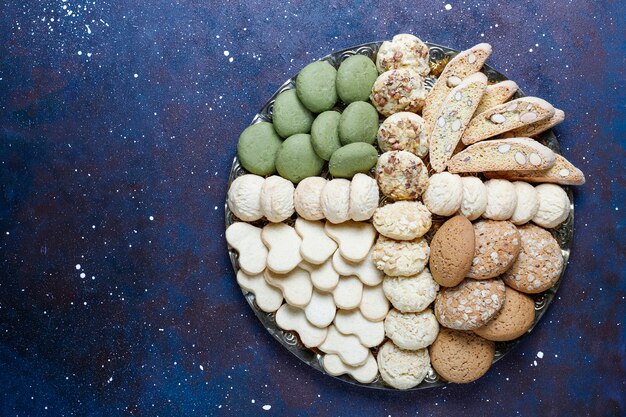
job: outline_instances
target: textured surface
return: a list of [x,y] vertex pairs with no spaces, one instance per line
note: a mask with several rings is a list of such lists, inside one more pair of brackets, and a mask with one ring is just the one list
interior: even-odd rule
[[[375,415],[401,415],[518,414],[621,415],[626,413],[626,361],[624,257],[626,249],[623,165],[626,161],[624,93],[624,6],[618,2],[546,1],[519,3],[422,2],[408,6],[368,1],[353,9],[346,3],[327,6],[300,2],[272,5],[255,1],[230,6],[209,2],[155,0],[148,3],[59,0],[5,1],[0,26],[0,259],[3,274],[0,283],[0,409],[1,415],[177,415],[186,414],[347,415],[359,409]],[[585,171],[588,183],[575,189],[576,217],[574,248],[559,295],[533,333],[479,381],[466,386],[452,386],[410,394],[373,392],[327,378],[297,361],[262,328],[241,295],[230,266],[223,234],[223,205],[228,174],[238,134],[282,82],[312,60],[337,49],[387,37],[410,30],[423,39],[460,49],[485,40],[495,48],[488,62],[515,80],[527,94],[543,97],[566,112],[566,121],[555,129],[566,157]]]

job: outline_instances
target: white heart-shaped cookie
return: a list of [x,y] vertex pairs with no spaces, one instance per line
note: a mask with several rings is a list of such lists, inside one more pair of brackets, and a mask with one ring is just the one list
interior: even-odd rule
[[364,317],[358,308],[351,310],[339,310],[336,315],[334,323],[337,329],[342,333],[348,335],[355,335],[364,346],[369,347],[374,347],[379,345],[384,340],[385,332],[384,323],[381,321],[377,322],[371,321]]
[[362,365],[367,361],[368,357],[371,353],[369,349],[365,347],[361,344],[356,336],[343,334],[338,331],[335,326],[331,325],[327,330],[328,330],[326,338],[323,343],[319,345],[319,349],[324,352],[338,355],[345,364],[352,366],[358,366]]
[[363,284],[372,286],[380,284],[383,280],[384,276],[383,272],[376,268],[375,264],[371,257],[371,249],[369,254],[366,258],[359,262],[352,262],[347,260],[342,257],[339,251],[335,252],[332,258],[333,269],[343,276],[357,276]]
[[254,275],[262,273],[266,266],[268,251],[261,238],[262,230],[247,223],[241,222],[236,222],[228,227],[225,234],[228,244],[236,250],[239,254],[238,261],[240,268],[249,275]]
[[312,285],[308,272],[300,268],[296,268],[286,274],[277,274],[268,269],[265,270],[264,276],[266,281],[271,285],[280,288],[287,303],[299,307],[304,307],[310,302],[312,294]]
[[339,251],[344,258],[353,262],[359,262],[366,258],[375,241],[377,233],[371,223],[350,221],[347,221],[339,224],[326,223],[325,228],[327,235],[333,239],[339,246]]
[[285,274],[292,270],[301,262],[302,258],[300,252],[301,239],[293,228],[283,223],[271,223],[264,226],[261,235],[262,240],[269,249],[267,257],[267,266],[271,271],[281,274]]
[[306,318],[303,310],[287,304],[283,304],[276,313],[275,318],[277,326],[284,330],[297,332],[303,344],[309,348],[317,347],[324,342],[327,337],[327,329],[321,329],[311,324]]
[[268,284],[264,278],[263,274],[251,275],[246,274],[242,269],[237,274],[237,282],[242,288],[254,294],[256,303],[261,310],[265,312],[275,312],[282,305],[283,297],[281,290]]
[[308,262],[314,264],[321,264],[331,257],[337,248],[337,243],[326,235],[323,222],[306,220],[300,217],[295,221],[295,229],[302,240],[300,247],[300,255]]

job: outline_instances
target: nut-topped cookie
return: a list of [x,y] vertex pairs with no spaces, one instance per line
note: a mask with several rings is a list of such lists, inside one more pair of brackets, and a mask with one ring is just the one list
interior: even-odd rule
[[383,73],[378,77],[372,88],[370,99],[379,112],[385,116],[404,111],[417,112],[422,109],[427,93],[425,87],[423,77],[413,69],[403,68],[391,70]]
[[485,220],[474,223],[475,238],[475,246],[474,257],[471,268],[467,274],[467,278],[480,279],[486,279],[496,277],[508,270],[517,258],[521,248],[520,235],[517,229],[511,222],[505,221],[499,221]]
[[417,114],[410,112],[400,112],[392,115],[385,119],[379,128],[377,136],[379,148],[384,152],[395,150],[405,150],[423,158],[428,154],[429,150],[428,140],[425,134],[425,121]]
[[414,70],[425,77],[430,72],[429,63],[429,49],[427,45],[414,35],[408,34],[398,34],[393,37],[391,41],[387,41],[383,42],[379,49],[377,55],[376,64],[379,74],[392,69],[403,68],[409,68]]
[[505,286],[501,279],[479,280],[466,279],[456,287],[448,288],[442,288],[435,301],[435,315],[442,326],[458,330],[471,330],[484,326],[502,308],[505,298]]
[[378,269],[384,271],[386,275],[397,276],[412,276],[421,272],[427,264],[430,253],[430,249],[427,241],[423,238],[419,238],[409,241],[399,241],[393,240],[381,235],[374,246],[372,254],[372,258]]
[[422,236],[427,233],[431,226],[432,222],[432,216],[430,211],[421,202],[407,201],[400,201],[377,208],[374,213],[373,218],[373,224],[379,233],[387,237],[398,240],[412,240]]
[[379,158],[376,168],[376,178],[381,192],[386,196],[394,200],[416,200],[424,191],[428,186],[428,172],[426,166],[420,158],[410,152],[404,151],[391,151],[383,153]]

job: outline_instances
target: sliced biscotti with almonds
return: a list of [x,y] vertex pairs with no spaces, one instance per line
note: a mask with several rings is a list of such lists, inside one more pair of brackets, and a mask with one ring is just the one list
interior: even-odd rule
[[478,107],[475,112],[479,114],[491,108],[508,101],[515,93],[519,87],[513,80],[507,80],[487,86]]
[[526,125],[550,118],[554,115],[555,111],[554,107],[545,100],[535,97],[525,97],[501,104],[479,114],[473,118],[461,139],[466,146],[480,141]]
[[565,113],[559,109],[555,109],[555,113],[552,117],[521,127],[505,133],[500,136],[505,138],[509,137],[530,137],[535,136],[549,129],[562,122],[565,118]]
[[493,50],[490,44],[484,43],[480,43],[467,50],[461,52],[449,61],[435,83],[427,96],[422,112],[422,116],[426,122],[426,133],[431,132],[434,126],[438,112],[443,102],[452,89],[460,84],[464,78],[479,71]]
[[565,158],[559,154],[555,154],[556,159],[555,163],[551,168],[544,170],[520,171],[521,170],[485,172],[486,178],[499,178],[513,181],[518,180],[536,183],[555,183],[563,185],[581,185],[585,183],[585,177],[582,171],[576,167]]
[[463,133],[467,127],[471,119],[487,85],[487,76],[481,73],[476,73],[467,77],[456,87],[450,92],[444,101],[436,117],[436,122],[429,138],[430,166],[439,173],[445,170],[447,162],[452,155]]
[[447,164],[448,171],[452,173],[460,173],[517,170],[534,170],[547,169],[555,165],[555,154],[547,147],[532,139],[526,138],[511,138],[485,141],[470,146],[450,159]]

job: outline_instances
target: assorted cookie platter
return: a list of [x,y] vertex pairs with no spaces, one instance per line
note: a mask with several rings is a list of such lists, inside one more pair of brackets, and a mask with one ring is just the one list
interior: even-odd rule
[[573,202],[568,185],[584,184],[584,174],[559,154],[559,144],[549,128],[564,120],[564,113],[540,98],[523,96],[517,85],[484,63],[492,52],[489,44],[480,44],[461,52],[424,42],[411,35],[397,35],[390,41],[367,44],[335,53],[305,67],[297,76],[283,84],[240,137],[230,177],[226,209],[226,236],[237,281],[250,305],[267,330],[292,353],[317,370],[351,383],[379,389],[417,389],[438,386],[447,382],[464,383],[478,379],[538,322],[553,298],[567,263],[572,236]]

